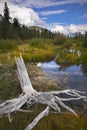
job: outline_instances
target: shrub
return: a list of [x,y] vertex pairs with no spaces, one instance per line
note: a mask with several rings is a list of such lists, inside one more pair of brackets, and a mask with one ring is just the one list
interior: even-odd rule
[[12,50],[17,48],[17,44],[16,41],[10,40],[0,40],[0,49],[1,51],[5,51]]
[[60,45],[64,43],[65,43],[66,39],[66,36],[62,34],[58,33],[55,38],[54,41],[55,46],[56,45]]
[[45,47],[44,43],[45,45],[45,40],[44,39],[40,39],[37,38],[30,40],[30,45],[33,47],[40,48],[44,48]]
[[87,31],[84,37],[83,44],[83,46],[87,48]]

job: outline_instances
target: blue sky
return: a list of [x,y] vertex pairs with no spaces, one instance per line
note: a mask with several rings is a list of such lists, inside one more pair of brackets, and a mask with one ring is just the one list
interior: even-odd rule
[[50,7],[49,10],[55,10],[56,13],[56,10],[63,10],[65,11],[59,14],[52,14],[54,15],[51,14],[47,16],[47,18],[46,22],[49,23],[55,23],[56,22],[57,23],[58,22],[62,24],[62,23],[66,25],[73,24],[86,24],[87,22],[87,17],[84,17],[85,13],[86,15],[87,9],[87,5],[72,4],[68,5],[64,5],[60,6]]
[[[83,33],[86,31],[87,31],[87,0],[7,0],[10,12],[10,14],[12,18],[17,17],[22,25],[23,24],[24,24],[28,26],[32,26],[34,25],[44,27],[49,29],[53,31],[60,31],[62,33],[66,33],[66,34],[70,33],[74,33],[79,31]],[[0,6],[4,5],[5,0],[1,0],[0,2]],[[2,15],[2,9],[4,8],[0,8],[0,12]]]

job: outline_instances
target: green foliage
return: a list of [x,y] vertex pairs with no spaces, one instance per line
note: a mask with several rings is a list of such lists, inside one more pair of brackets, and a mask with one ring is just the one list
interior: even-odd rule
[[87,48],[87,33],[86,31],[83,42],[83,46]]
[[4,18],[8,23],[10,18],[9,15],[9,9],[7,5],[7,2],[5,2],[4,9]]
[[57,45],[63,45],[61,44],[65,43],[66,39],[66,36],[62,34],[58,33],[55,37],[54,40],[54,44]]
[[13,26],[16,28],[20,26],[19,22],[17,18],[14,18],[13,21]]
[[45,44],[46,40],[37,38],[30,40],[30,44],[32,47],[43,48],[45,47]]
[[17,41],[11,40],[0,40],[0,51],[5,51],[5,52],[9,50],[12,50],[17,48]]
[[10,23],[9,20],[10,19],[9,14],[9,9],[7,5],[7,2],[5,2],[4,9],[4,16],[0,22],[0,39],[27,39],[36,38],[40,38],[44,39],[43,38],[47,39],[50,38],[50,39],[54,38],[55,34],[48,30],[43,28],[37,27],[33,26],[35,27],[28,27],[24,25],[21,25],[18,20],[19,19],[15,18],[13,19],[13,23]]
[[87,50],[83,50],[85,51],[83,52],[80,59],[81,63],[86,64],[87,66]]

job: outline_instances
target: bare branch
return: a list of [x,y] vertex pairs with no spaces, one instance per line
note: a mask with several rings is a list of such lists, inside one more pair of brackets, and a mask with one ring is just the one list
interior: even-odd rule
[[47,116],[49,112],[50,108],[48,105],[44,111],[43,111],[38,115],[37,116],[32,122],[33,123],[31,123],[24,129],[26,130],[30,130],[35,127],[35,126],[39,121],[41,119],[45,116]]
[[10,114],[9,112],[7,115],[7,116],[9,120],[10,124],[11,123],[13,119],[11,119]]
[[64,104],[60,99],[60,97],[59,99],[56,95],[57,102],[64,108],[72,113],[76,116],[77,116],[76,112],[72,109]]
[[23,112],[26,113],[24,112],[28,113],[32,111],[21,109],[17,110],[19,112]]

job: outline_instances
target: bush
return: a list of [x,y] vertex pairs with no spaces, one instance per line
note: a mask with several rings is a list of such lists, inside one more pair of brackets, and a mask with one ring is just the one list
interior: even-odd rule
[[82,43],[83,47],[86,47],[87,49],[87,33],[86,31],[84,37],[83,35]]
[[54,44],[56,45],[60,45],[64,43],[65,43],[66,39],[66,36],[62,34],[58,33],[60,34],[57,34],[54,40]]
[[30,44],[32,47],[39,48],[44,48],[45,46],[45,42],[47,42],[43,39],[40,39],[36,38],[31,40],[30,39]]
[[87,37],[85,37],[83,41],[83,46],[87,48]]
[[0,40],[0,49],[1,51],[5,51],[12,50],[17,48],[17,41],[9,40]]

